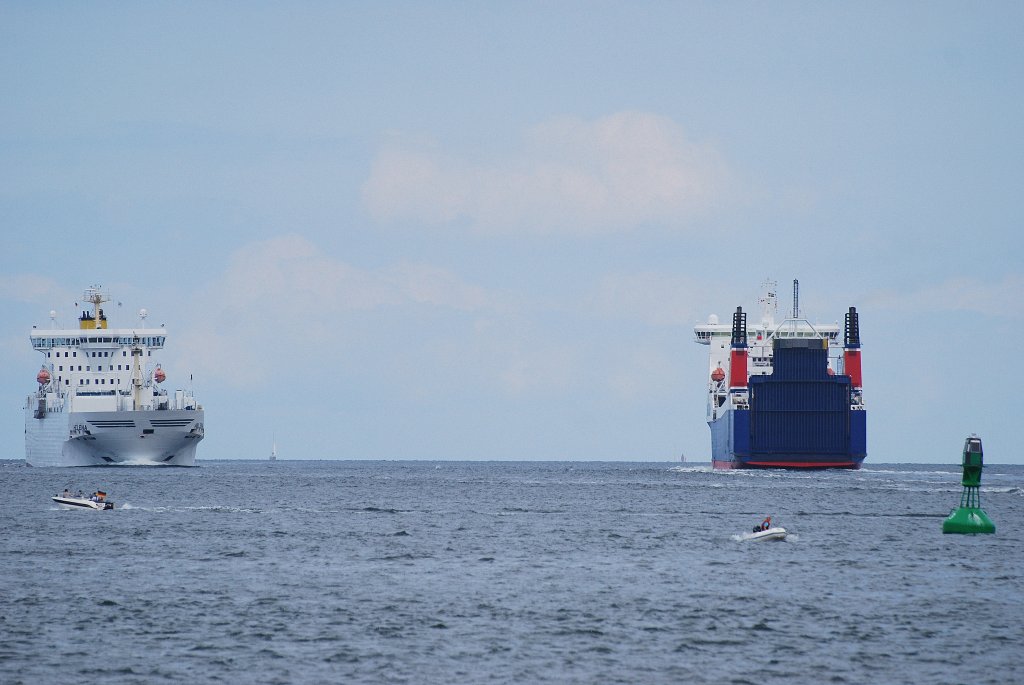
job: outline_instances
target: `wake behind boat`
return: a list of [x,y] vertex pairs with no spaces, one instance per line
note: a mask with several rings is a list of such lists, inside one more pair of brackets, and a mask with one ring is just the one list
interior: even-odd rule
[[114,509],[114,503],[106,499],[106,493],[102,491],[98,491],[88,498],[80,494],[76,496],[66,492],[61,495],[56,495],[50,498],[64,509],[78,509],[109,510]]

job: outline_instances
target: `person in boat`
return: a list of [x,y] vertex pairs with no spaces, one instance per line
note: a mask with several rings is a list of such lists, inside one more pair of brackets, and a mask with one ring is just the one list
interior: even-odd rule
[[62,497],[67,498],[71,497],[71,493],[67,487],[66,487],[63,492],[63,493]]
[[754,527],[753,532],[759,532],[768,530],[771,526],[771,516],[767,516],[759,525]]

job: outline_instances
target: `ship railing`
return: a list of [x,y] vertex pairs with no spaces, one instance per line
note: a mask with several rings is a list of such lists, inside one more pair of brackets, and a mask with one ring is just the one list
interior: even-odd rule
[[712,330],[700,327],[696,327],[694,330],[694,341],[700,344],[709,345],[714,334]]
[[816,326],[806,319],[787,318],[781,323],[770,333],[766,339],[767,342],[774,338],[825,338],[834,339],[838,333],[834,335],[829,332],[820,332]]

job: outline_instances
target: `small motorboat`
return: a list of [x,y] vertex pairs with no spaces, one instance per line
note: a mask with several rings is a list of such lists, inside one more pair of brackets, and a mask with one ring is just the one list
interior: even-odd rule
[[785,540],[788,534],[784,527],[771,527],[764,530],[743,534],[740,538],[741,541],[752,541]]
[[106,499],[106,492],[98,491],[90,497],[86,497],[72,496],[68,494],[64,495],[56,495],[52,497],[53,501],[65,509],[80,509],[109,510],[114,509],[114,503]]

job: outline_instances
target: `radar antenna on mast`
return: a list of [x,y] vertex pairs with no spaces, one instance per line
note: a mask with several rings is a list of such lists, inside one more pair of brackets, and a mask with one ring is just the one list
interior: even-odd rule
[[97,312],[95,312],[98,316],[98,309],[99,305],[105,302],[110,301],[110,297],[106,294],[102,292],[102,285],[93,285],[85,290],[83,297],[85,301],[92,303]]
[[87,312],[83,312],[80,318],[80,328],[87,329],[106,328],[106,318],[100,306],[102,303],[110,301],[110,297],[102,291],[102,286],[98,285],[93,285],[85,290],[83,297],[84,301],[93,304],[93,310],[91,315]]
[[792,319],[800,319],[799,300],[799,281],[794,278],[793,285],[793,300]]

